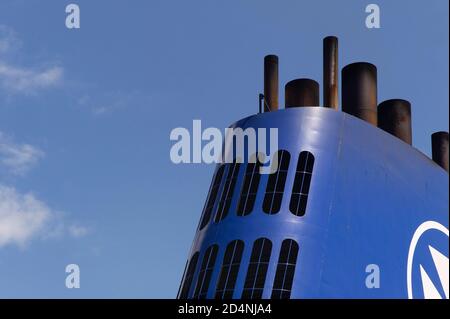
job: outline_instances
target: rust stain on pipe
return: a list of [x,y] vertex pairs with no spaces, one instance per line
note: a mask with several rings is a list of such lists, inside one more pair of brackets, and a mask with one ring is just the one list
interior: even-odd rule
[[440,132],[433,133],[431,137],[432,141],[432,157],[433,161],[449,172],[449,133],[442,131]]
[[408,101],[400,99],[392,99],[382,102],[378,107],[378,127],[391,134],[397,137],[407,143],[411,145],[412,143],[411,109],[411,105]]
[[338,93],[338,38],[334,36],[328,36],[323,39],[323,106],[326,107],[332,108],[336,110],[338,109],[339,102]]
[[342,70],[342,110],[347,113],[357,117],[370,123],[373,125],[377,126],[377,69],[375,65],[364,62],[359,62],[347,65]]
[[316,81],[309,79],[296,79],[289,82],[285,85],[285,107],[288,108],[292,107],[315,106],[319,106],[319,85]]
[[279,105],[278,94],[278,57],[275,55],[267,55],[264,59],[264,112],[268,112],[277,110]]

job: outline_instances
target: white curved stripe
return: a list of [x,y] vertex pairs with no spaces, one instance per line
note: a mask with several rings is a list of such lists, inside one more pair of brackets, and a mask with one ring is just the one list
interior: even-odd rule
[[407,284],[408,298],[413,300],[412,281],[412,268],[415,249],[419,240],[423,233],[431,229],[433,229],[443,232],[448,238],[449,234],[449,230],[446,227],[439,223],[434,221],[426,221],[419,226],[415,232],[411,241],[408,254],[407,265]]

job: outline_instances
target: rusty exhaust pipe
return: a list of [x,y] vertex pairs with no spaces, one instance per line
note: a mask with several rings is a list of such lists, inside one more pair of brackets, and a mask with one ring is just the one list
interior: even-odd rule
[[405,143],[412,144],[412,137],[411,114],[411,105],[408,101],[401,99],[391,99],[383,102],[378,106],[378,127],[404,141]]
[[431,135],[432,145],[432,160],[436,163],[448,172],[449,172],[449,132],[439,131],[441,132],[436,132]]
[[278,99],[278,56],[274,55],[267,55],[264,59],[264,112],[277,111],[279,106]]
[[347,113],[366,121],[373,125],[377,126],[377,69],[375,65],[364,62],[360,62],[347,65],[342,70],[342,110]]
[[319,84],[315,81],[311,79],[296,79],[289,82],[285,85],[285,108],[297,107],[310,106],[319,106]]
[[338,110],[339,99],[338,96],[338,38],[334,36],[328,36],[323,39],[323,106],[331,108]]

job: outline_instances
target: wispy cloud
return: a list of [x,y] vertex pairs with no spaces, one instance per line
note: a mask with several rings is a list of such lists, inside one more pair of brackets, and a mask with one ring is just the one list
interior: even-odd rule
[[[38,198],[32,193],[22,193],[12,186],[8,186],[0,183],[0,248],[9,245],[16,245],[23,248],[34,239],[43,239],[58,238],[66,235],[71,237],[78,238],[85,236],[90,232],[88,228],[69,219],[67,214],[52,209],[42,200]],[[41,90],[59,85],[62,81],[64,71],[62,67],[45,60],[43,64],[28,66],[24,66],[14,62],[16,57],[20,54],[22,43],[13,30],[0,24],[0,92],[8,96],[16,94],[34,94]],[[24,175],[42,159],[45,155],[43,151],[33,145],[17,142],[11,137],[0,131],[0,174]]]
[[[12,52],[16,53],[21,46],[21,42],[12,29],[6,26],[0,25],[0,89],[8,94],[33,94],[40,90],[56,86],[62,82],[64,71],[62,67],[54,64],[51,66],[44,67],[34,66],[27,67],[14,64],[8,58]],[[47,61],[46,65],[50,65]]]
[[87,94],[82,95],[77,102],[78,106],[87,109],[91,111],[93,115],[98,116],[102,116],[124,109],[141,105],[146,105],[149,101],[149,97],[136,90],[127,92],[118,90],[116,91],[109,91],[98,94],[94,96]]
[[38,148],[29,144],[21,144],[17,143],[10,137],[0,131],[0,172],[3,171],[15,175],[23,175],[36,165],[39,160],[45,156],[44,152]]
[[55,86],[61,82],[63,74],[63,70],[61,67],[57,66],[41,69],[24,68],[6,64],[0,62],[0,84],[3,89],[11,93],[23,93],[27,94],[34,93],[38,90],[50,87]]
[[13,29],[3,25],[0,25],[0,54],[10,53],[15,51],[22,46],[22,43]]
[[72,237],[77,238],[83,237],[87,235],[89,233],[89,229],[87,227],[77,224],[71,224],[73,225],[69,225],[68,230],[69,233]]

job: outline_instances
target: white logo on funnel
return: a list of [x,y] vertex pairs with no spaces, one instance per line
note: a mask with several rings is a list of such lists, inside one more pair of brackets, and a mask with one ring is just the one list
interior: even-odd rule
[[[449,258],[435,248],[428,244],[428,249],[431,256],[438,275],[441,287],[444,292],[445,296],[441,296],[435,283],[431,280],[429,275],[421,263],[419,266],[421,281],[422,283],[423,295],[425,299],[443,299],[444,297],[449,300]],[[408,298],[413,299],[412,275],[413,269],[413,261],[416,247],[421,236],[426,232],[430,230],[436,230],[441,232],[448,237],[449,235],[449,231],[446,227],[435,221],[428,221],[421,224],[414,233],[409,249],[407,265],[407,282]]]

